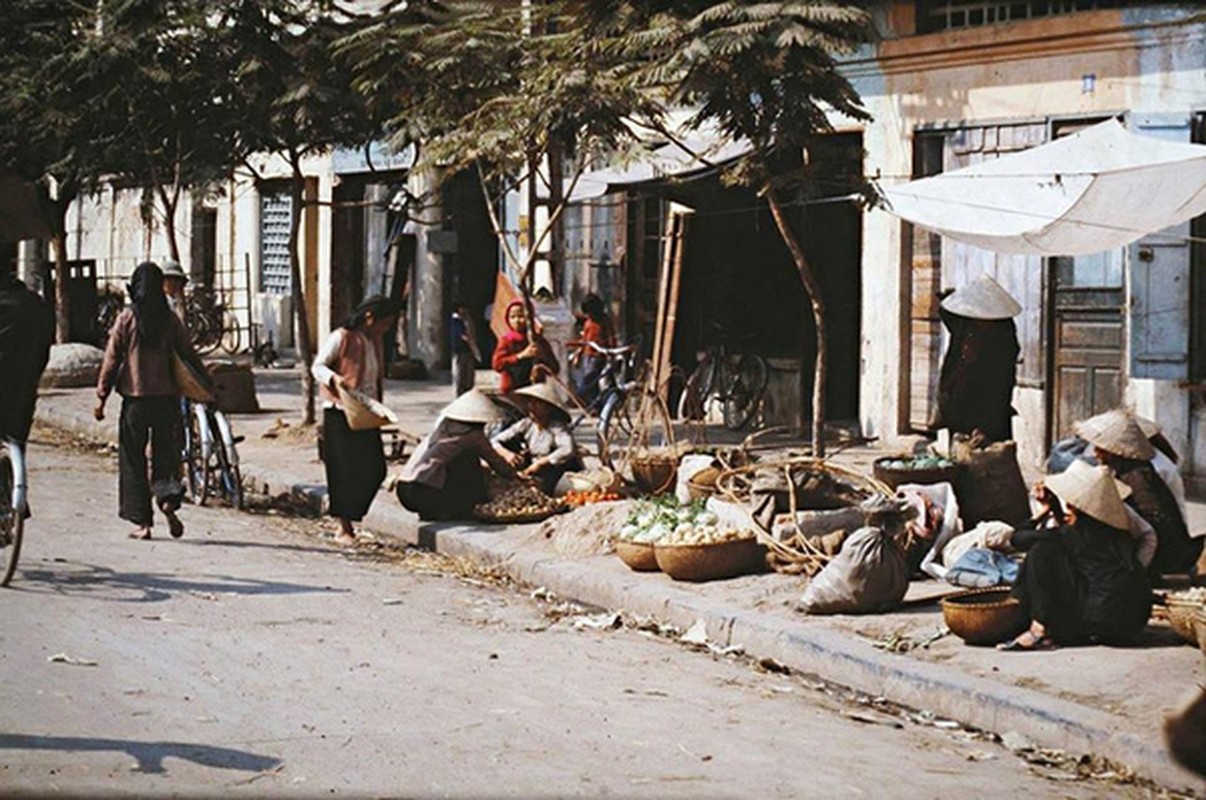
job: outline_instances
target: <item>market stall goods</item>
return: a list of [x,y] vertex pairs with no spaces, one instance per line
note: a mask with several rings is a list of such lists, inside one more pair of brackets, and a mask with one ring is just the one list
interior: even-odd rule
[[1165,600],[1169,623],[1172,628],[1182,639],[1191,644],[1198,644],[1198,637],[1195,625],[1195,615],[1206,607],[1206,587],[1195,587],[1190,589],[1169,594]]
[[765,564],[764,553],[751,531],[741,532],[734,531],[724,534],[730,538],[695,544],[673,544],[660,541],[653,546],[658,567],[673,579],[682,581],[699,582],[731,578],[757,571]]
[[1011,639],[1027,628],[1028,621],[1019,601],[1011,596],[1009,588],[988,588],[971,590],[946,597],[941,602],[945,625],[968,644],[991,646]]
[[892,488],[896,488],[904,484],[915,484],[954,483],[957,473],[957,467],[954,461],[938,455],[928,454],[919,456],[907,455],[887,456],[874,460],[872,467],[874,477]]
[[550,497],[532,485],[518,484],[503,489],[496,494],[492,491],[492,499],[474,507],[474,516],[481,521],[504,524],[514,524],[539,521],[566,510],[566,505],[558,499]]
[[570,490],[561,495],[561,500],[570,507],[576,507],[592,503],[617,501],[622,499],[622,495],[617,492],[594,490],[579,491],[575,490]]
[[635,571],[642,572],[654,572],[659,570],[655,552],[655,547],[652,543],[644,542],[636,542],[617,538],[614,544],[615,552],[622,562]]

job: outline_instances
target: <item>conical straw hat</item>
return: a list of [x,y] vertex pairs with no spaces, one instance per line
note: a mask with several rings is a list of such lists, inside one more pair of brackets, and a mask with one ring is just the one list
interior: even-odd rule
[[1149,440],[1163,431],[1157,422],[1137,414],[1131,414],[1132,418],[1138,426],[1145,438]]
[[1020,313],[1022,309],[1019,303],[989,275],[981,274],[976,280],[958,289],[942,301],[941,305],[947,311],[968,318],[986,320],[1002,320],[1011,318]]
[[547,404],[565,421],[570,420],[570,413],[561,401],[559,394],[554,385],[546,382],[523,387],[510,393],[509,399],[514,403],[522,408],[524,403],[534,400]]
[[1076,460],[1065,472],[1047,477],[1044,481],[1045,485],[1065,504],[1073,507],[1082,513],[1113,527],[1124,531],[1129,529],[1129,518],[1115,481],[1105,466],[1094,467]]
[[441,417],[457,421],[469,423],[490,423],[502,419],[503,415],[502,410],[488,397],[478,389],[471,389],[461,395],[441,411]]
[[365,430],[383,427],[388,424],[395,424],[398,420],[396,414],[382,403],[358,390],[349,388],[339,385],[339,394],[340,404],[346,416],[349,428],[353,430]]
[[1074,427],[1074,432],[1083,439],[1109,453],[1127,458],[1142,460],[1149,460],[1155,456],[1155,450],[1134,419],[1122,409],[1114,409],[1077,423]]

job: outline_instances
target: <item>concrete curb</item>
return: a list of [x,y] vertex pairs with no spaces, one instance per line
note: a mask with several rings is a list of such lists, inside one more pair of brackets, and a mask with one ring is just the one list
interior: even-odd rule
[[[815,674],[838,684],[995,733],[1016,731],[1040,746],[1105,756],[1164,786],[1197,791],[1196,778],[1170,760],[1158,730],[1146,736],[1127,730],[1127,719],[1045,694],[975,676],[951,667],[884,652],[861,640],[799,619],[776,614],[739,610],[680,589],[666,575],[632,573],[615,558],[571,560],[515,549],[515,535],[452,524],[419,524],[396,503],[374,503],[364,522],[368,529],[385,538],[502,567],[515,580],[546,588],[557,596],[601,608],[620,609],[685,628],[702,618],[710,639],[724,646],[741,645],[748,654],[773,658],[792,669]],[[321,506],[326,487],[296,482],[245,461],[242,465],[243,477],[273,496],[287,493]],[[100,441],[114,441],[114,426],[74,414],[39,411],[39,418],[59,428]]]

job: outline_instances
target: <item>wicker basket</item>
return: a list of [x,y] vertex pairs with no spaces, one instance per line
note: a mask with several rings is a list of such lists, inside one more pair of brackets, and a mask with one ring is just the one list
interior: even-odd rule
[[1197,643],[1204,656],[1206,653],[1206,606],[1194,612],[1192,619],[1194,629],[1197,635]]
[[622,539],[617,539],[614,544],[616,553],[622,562],[634,571],[643,572],[655,572],[660,570],[656,559],[655,548],[652,543],[634,542]]
[[708,467],[696,474],[686,481],[687,494],[690,500],[705,500],[718,493],[716,481],[721,473],[720,469],[716,467]]
[[677,476],[678,460],[676,456],[671,453],[648,453],[632,457],[630,464],[634,481],[642,491],[651,494],[661,494],[671,489],[674,485]]
[[756,571],[765,563],[763,548],[754,538],[712,544],[698,545],[654,545],[657,566],[674,580],[697,582],[730,578]]
[[954,633],[970,645],[993,645],[1007,640],[1021,633],[1027,626],[1028,621],[1018,600],[1010,595],[1010,588],[992,587],[963,592],[944,598],[941,603],[945,625]]
[[926,485],[946,482],[954,485],[957,473],[957,465],[924,469],[906,469],[888,467],[887,463],[894,460],[899,460],[903,457],[886,456],[875,460],[872,465],[874,477],[878,480],[894,489],[903,484],[921,484]]
[[1186,643],[1198,645],[1198,638],[1195,623],[1195,614],[1203,609],[1202,601],[1182,599],[1170,595],[1165,600],[1170,626]]

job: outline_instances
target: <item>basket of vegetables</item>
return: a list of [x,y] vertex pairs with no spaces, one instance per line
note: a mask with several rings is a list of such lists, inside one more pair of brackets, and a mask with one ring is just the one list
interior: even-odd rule
[[657,566],[674,580],[698,582],[736,577],[756,571],[765,563],[764,551],[752,530],[721,530],[713,526],[699,526],[672,533],[655,544],[654,548]]
[[545,494],[534,486],[518,484],[504,489],[490,500],[474,507],[474,518],[484,522],[500,524],[515,524],[537,522],[566,510],[566,505],[561,501]]
[[901,455],[878,458],[873,463],[873,475],[878,480],[894,489],[903,484],[932,484],[945,482],[954,484],[957,473],[957,465],[950,459],[932,454],[923,455]]
[[716,525],[716,516],[706,510],[703,501],[680,505],[672,493],[639,500],[635,503],[624,525],[617,534],[614,542],[616,553],[625,564],[637,571],[655,571],[659,569],[655,558],[654,547],[656,542],[671,535],[679,526],[706,525]]

